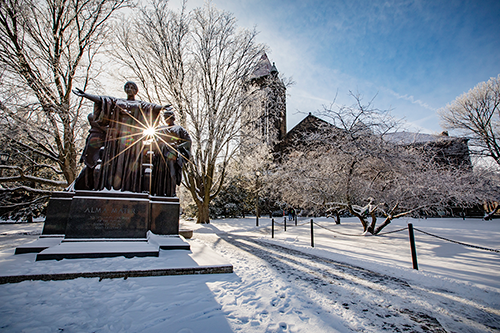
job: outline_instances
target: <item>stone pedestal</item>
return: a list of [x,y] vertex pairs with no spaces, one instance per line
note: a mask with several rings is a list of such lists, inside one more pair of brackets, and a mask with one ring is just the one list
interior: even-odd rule
[[100,191],[76,191],[73,197],[65,234],[65,238],[146,238],[146,234],[148,230],[150,207],[149,198],[148,194],[126,192]]
[[130,257],[159,256],[159,250],[171,250],[178,249],[189,250],[190,246],[179,233],[179,199],[175,197],[163,197],[151,196],[146,193],[138,193],[115,191],[76,191],[74,192],[55,192],[49,203],[47,217],[42,236],[36,241],[16,249],[16,254],[38,252],[36,260],[54,260],[77,258],[96,258],[121,256]]
[[161,235],[175,235],[179,234],[179,214],[180,212],[179,199],[175,197],[160,197],[152,196],[150,199],[150,229],[154,234]]
[[53,192],[47,208],[46,221],[45,219],[44,227],[42,233],[44,235],[61,235],[65,234],[69,215],[73,197],[75,193],[73,192]]
[[42,235],[63,235],[67,238],[145,238],[148,230],[158,235],[179,235],[179,214],[180,210],[179,199],[175,197],[168,197],[150,196],[145,193],[138,193],[114,191],[78,191],[74,192],[54,192],[48,206],[47,215]]

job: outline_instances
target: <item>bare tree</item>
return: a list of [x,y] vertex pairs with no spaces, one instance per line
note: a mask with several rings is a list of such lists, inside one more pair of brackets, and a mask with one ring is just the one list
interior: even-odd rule
[[224,181],[227,165],[237,150],[239,143],[241,106],[246,102],[247,96],[244,91],[244,82],[257,62],[263,48],[255,42],[256,32],[238,29],[232,14],[218,10],[209,4],[188,13],[183,9],[178,13],[168,10],[164,1],[159,0],[151,3],[149,8],[144,8],[133,25],[134,29],[133,33],[123,32],[119,40],[120,49],[117,53],[117,57],[141,82],[151,98],[171,103],[178,114],[181,125],[189,130],[193,143],[192,161],[186,165],[184,181],[198,208],[197,223],[209,223],[209,203],[219,192]]
[[490,79],[489,81],[480,83],[468,92],[461,95],[454,101],[439,111],[442,121],[443,127],[448,129],[455,130],[471,139],[471,145],[475,146],[475,150],[482,156],[491,157],[500,166],[500,76]]
[[[66,185],[74,181],[77,171],[78,140],[82,134],[81,111],[80,105],[71,104],[71,90],[76,80],[84,87],[88,85],[93,62],[97,53],[103,44],[108,30],[107,23],[117,10],[129,5],[129,0],[67,1],[28,0],[0,0],[0,7],[0,105],[0,121],[2,141],[7,144],[0,149],[18,157],[10,160],[24,163],[11,168],[11,176],[0,179],[0,183],[9,183],[27,181],[30,186],[25,186],[23,190],[35,192],[34,185],[39,184],[54,186]],[[57,171],[40,178],[41,174],[27,175],[39,169],[45,165],[50,166],[44,169]],[[58,177],[59,172],[63,175],[64,181]]]

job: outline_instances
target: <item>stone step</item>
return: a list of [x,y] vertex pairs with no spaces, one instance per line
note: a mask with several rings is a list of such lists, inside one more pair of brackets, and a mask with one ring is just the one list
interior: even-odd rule
[[72,241],[63,240],[60,244],[48,248],[42,251],[36,256],[36,260],[55,260],[68,259],[91,258],[99,258],[123,256],[127,258],[138,257],[159,256],[159,247],[155,245],[151,244],[146,241],[123,241],[119,240],[107,241],[102,240]]
[[[233,273],[233,266],[207,245],[195,241],[190,243],[191,250],[158,250],[160,257],[148,257],[131,259],[122,257],[107,258],[60,260],[62,261],[48,260],[34,261],[37,255],[33,253],[27,253],[19,255],[12,254],[0,261],[0,284],[15,283],[32,280],[54,281],[81,278],[98,278],[102,279],[176,275]],[[79,245],[69,242],[65,245]]]

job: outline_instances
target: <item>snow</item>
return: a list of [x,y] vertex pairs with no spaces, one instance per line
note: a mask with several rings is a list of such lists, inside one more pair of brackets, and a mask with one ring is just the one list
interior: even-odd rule
[[390,142],[398,144],[412,144],[419,143],[436,142],[446,140],[450,141],[458,138],[441,135],[430,134],[422,133],[409,132],[401,131],[403,132],[387,133],[383,137]]
[[[30,281],[0,285],[0,332],[52,332],[57,330],[84,332],[351,332],[409,331],[414,332],[493,332],[500,329],[500,253],[467,247],[415,232],[419,269],[413,271],[407,230],[382,236],[346,236],[339,233],[361,235],[361,225],[352,218],[342,219],[342,225],[335,225],[332,219],[314,218],[315,222],[328,229],[314,226],[314,249],[310,245],[310,220],[300,220],[297,228],[291,221],[284,233],[282,225],[276,225],[275,238],[271,240],[270,219],[259,218],[259,227],[255,227],[255,218],[213,220],[211,224],[201,225],[182,220],[181,229],[195,229],[193,239],[189,240],[192,248],[210,248],[234,266],[234,274],[168,276],[115,279],[82,278],[62,281]],[[179,250],[161,251],[159,258],[122,258],[80,259],[34,262],[34,254],[12,255],[20,241],[34,240],[41,230],[42,223],[27,224],[0,224],[0,269],[17,261],[17,267],[29,267],[33,270],[45,269],[50,272],[80,269],[127,267],[139,269],[160,267]],[[467,220],[442,218],[422,220],[406,219],[396,220],[383,231],[402,229],[410,222],[418,229],[446,238],[487,248],[500,249],[500,221]],[[204,250],[197,250],[196,256],[204,257]]]
[[76,242],[64,242],[55,246],[50,247],[43,251],[43,254],[55,255],[63,253],[68,254],[91,253],[126,253],[130,251],[132,252],[143,253],[154,252],[158,250],[158,247],[148,243],[147,241],[139,242],[124,242],[126,241],[118,242],[87,242],[80,241]]

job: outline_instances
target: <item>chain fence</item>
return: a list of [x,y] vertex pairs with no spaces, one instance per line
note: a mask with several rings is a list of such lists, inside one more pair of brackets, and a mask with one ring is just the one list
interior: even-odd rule
[[[414,269],[418,270],[417,253],[415,243],[414,230],[442,240],[477,249],[491,251],[491,252],[500,253],[500,250],[483,247],[453,240],[426,232],[417,228],[414,228],[412,223],[408,223],[408,226],[403,228],[373,235],[368,233],[358,234],[351,234],[342,232],[328,228],[316,222],[312,219],[301,224],[297,224],[297,219],[292,223],[288,225],[299,227],[308,224],[310,225],[310,237],[311,247],[314,247],[314,225],[330,232],[344,236],[355,237],[378,236],[386,235],[408,230],[409,236],[413,268]],[[272,220],[272,238],[274,238],[275,225],[279,225],[284,226],[284,233],[287,229],[286,217],[282,223]]]
[[[380,236],[387,235],[404,231],[409,229],[406,227],[398,229],[386,232],[382,232],[375,235],[367,234],[366,233],[360,234],[354,234],[346,233],[331,229],[324,226],[318,223],[313,221],[313,224],[323,229],[335,234],[352,237]],[[421,230],[417,228],[412,228],[415,230],[422,233],[442,240],[469,247],[484,250],[490,251],[491,252],[500,253],[500,250],[475,245],[457,241],[429,233],[425,231]],[[296,225],[294,225],[292,220],[290,224],[287,223],[287,226],[294,226],[298,227],[306,225],[310,225],[311,221],[307,221]],[[275,221],[275,225],[284,226],[284,223],[282,223]]]
[[409,228],[407,227],[405,227],[397,230],[381,233],[379,233],[375,235],[363,233],[364,234],[351,234],[345,233],[327,228],[323,226],[316,222],[312,222],[319,227],[329,231],[333,233],[335,233],[347,236],[358,237],[374,236],[378,236],[390,234],[406,230]]
[[395,233],[409,229],[407,228],[409,227],[406,227],[392,231],[385,232],[381,233],[379,233],[376,235],[374,236],[378,236],[385,235]]
[[447,238],[432,234],[424,231],[417,228],[414,228],[414,230],[418,231],[427,235],[443,240],[454,243],[473,248],[490,251],[493,252],[500,253],[500,250],[496,249],[493,249],[479,246],[465,243],[454,240],[448,239]]
[[321,228],[331,232],[334,233],[343,235],[347,236],[362,237],[366,235],[362,234],[350,234],[344,233],[327,228],[321,225],[316,222],[313,222],[313,224]]

